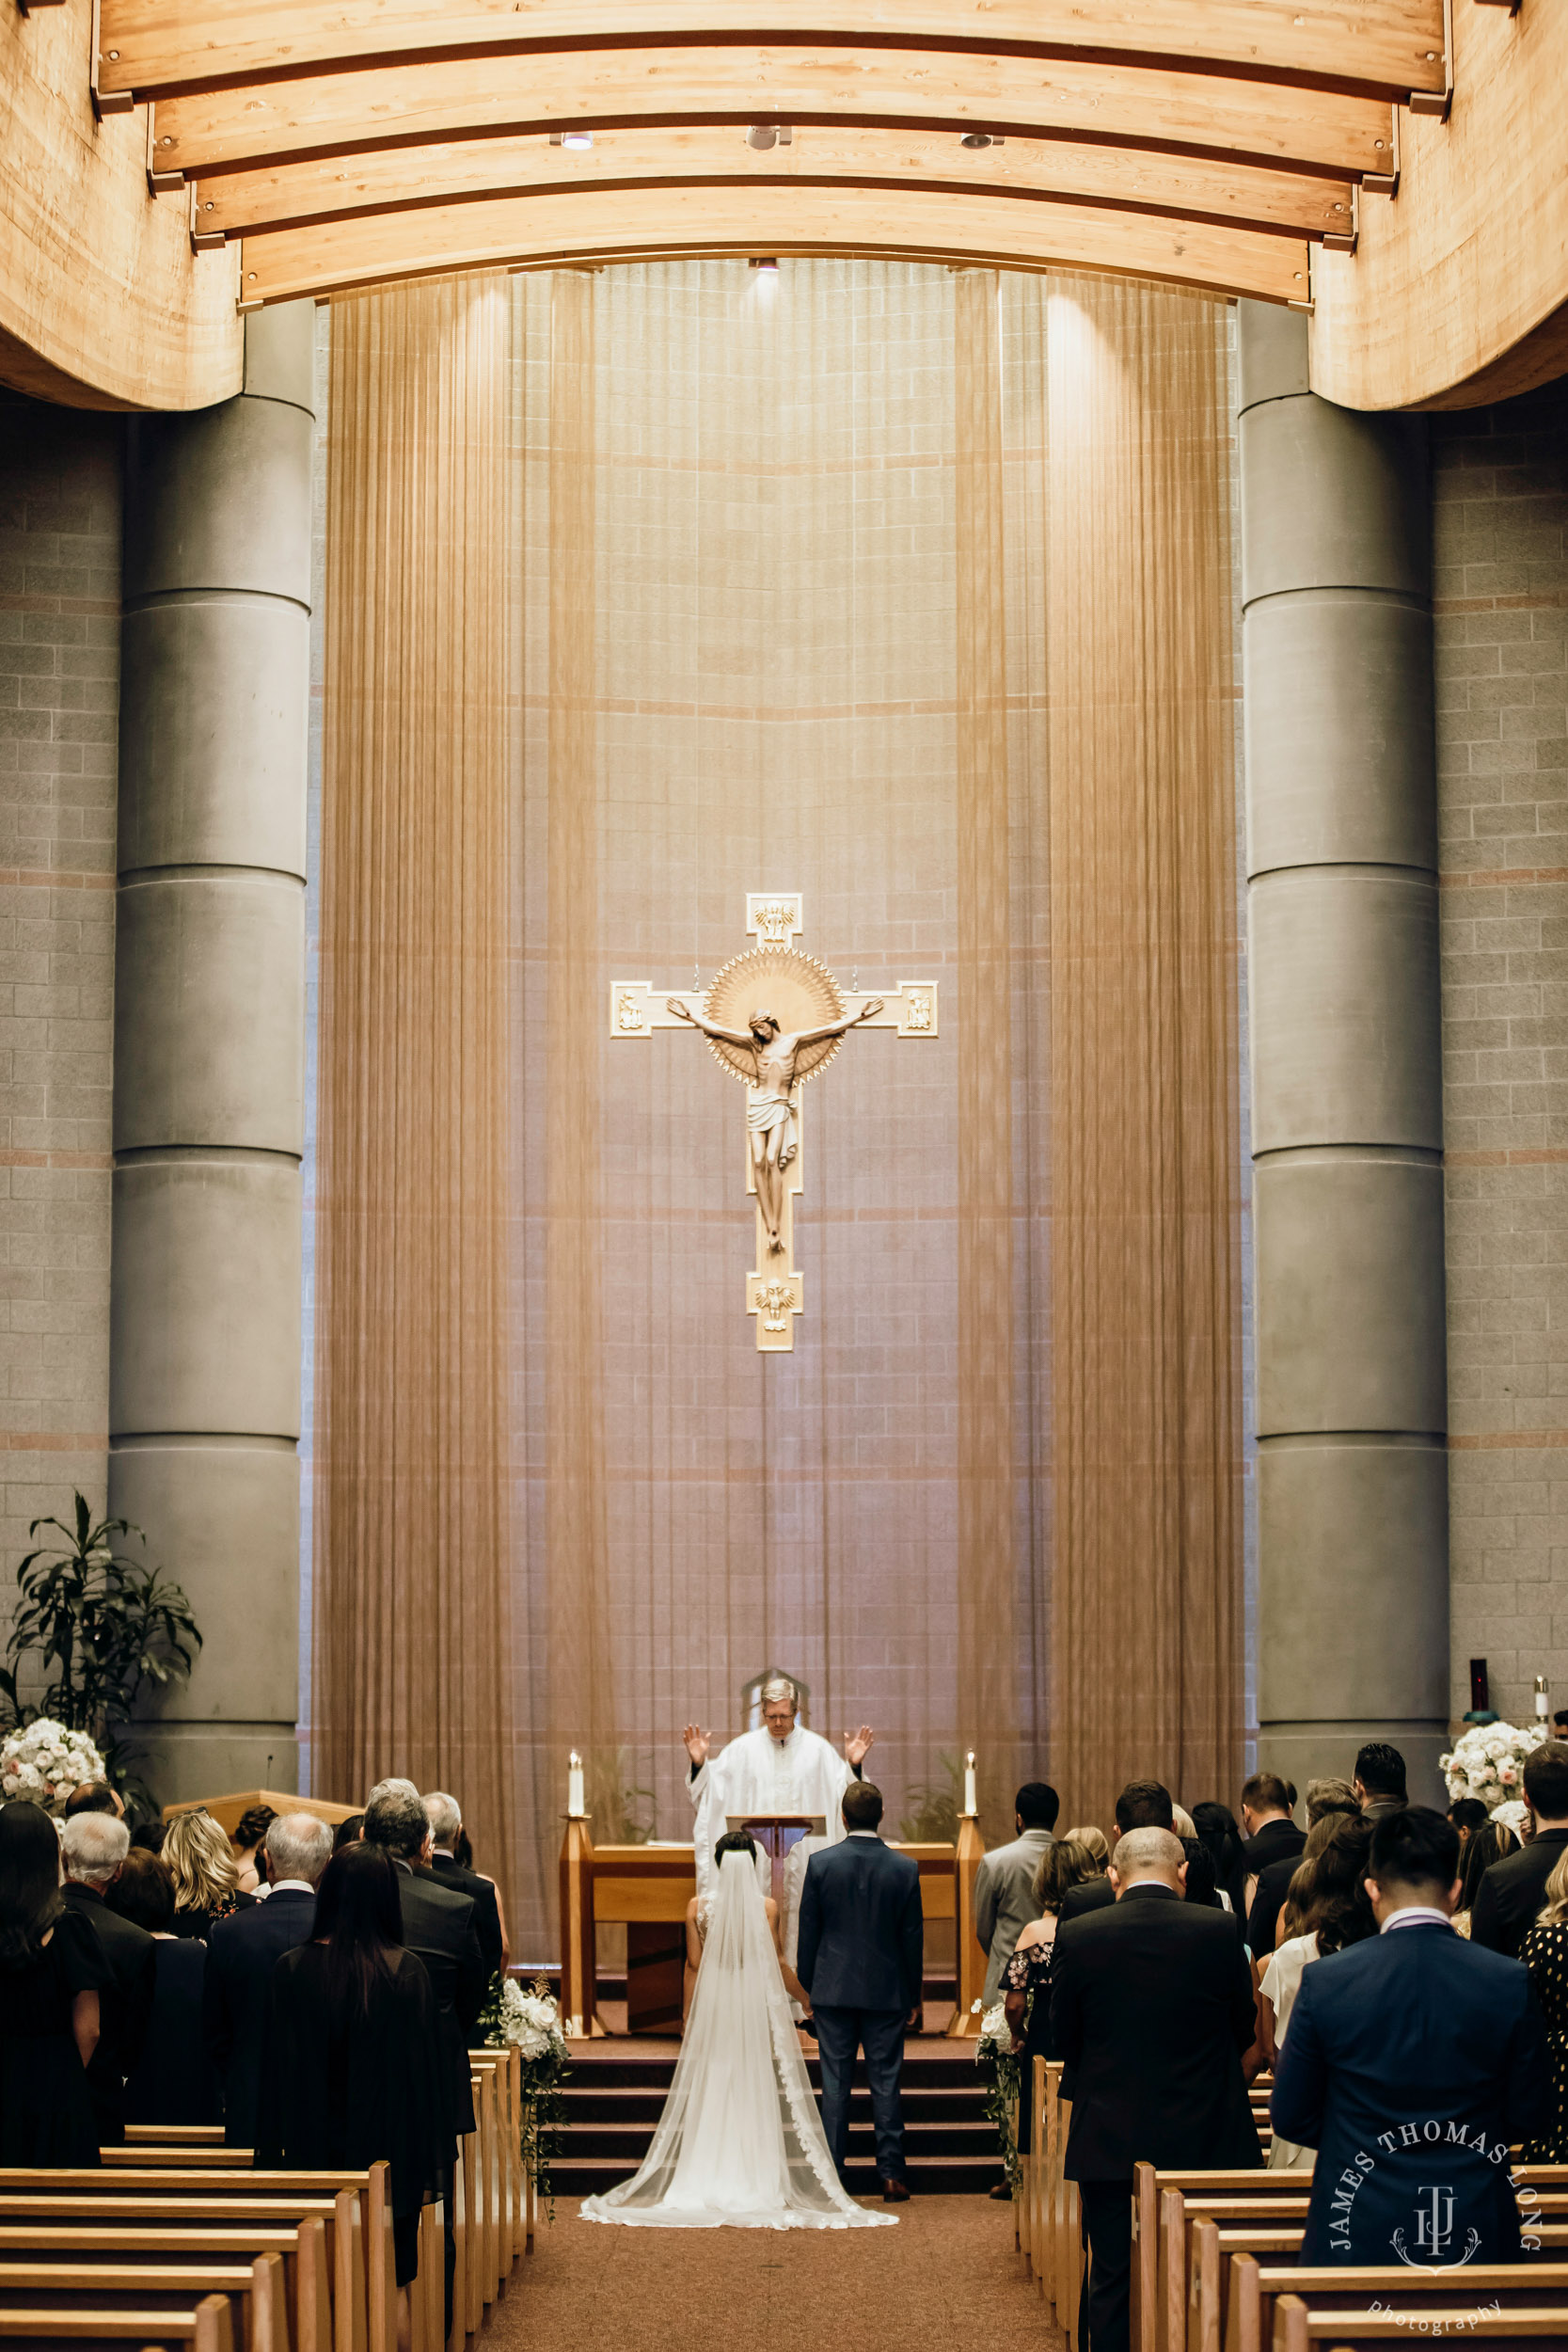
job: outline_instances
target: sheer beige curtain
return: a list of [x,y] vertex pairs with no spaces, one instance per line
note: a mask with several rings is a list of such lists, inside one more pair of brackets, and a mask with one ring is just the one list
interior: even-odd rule
[[1224,310],[1177,291],[1107,279],[1057,278],[1021,291],[1041,354],[1046,466],[1044,574],[1050,838],[1053,1496],[1052,1757],[1071,1811],[1104,1822],[1126,1777],[1156,1772],[1188,1802],[1236,1788],[1243,1716],[1234,768],[1227,406]]
[[507,908],[508,862],[506,481],[507,281],[485,276],[420,284],[339,303],[332,310],[321,890],[314,1540],[314,1782],[322,1794],[356,1802],[377,1776],[395,1772],[458,1794],[482,1867],[508,1877],[512,1861],[507,1587],[510,1443],[505,1339],[508,1093]]

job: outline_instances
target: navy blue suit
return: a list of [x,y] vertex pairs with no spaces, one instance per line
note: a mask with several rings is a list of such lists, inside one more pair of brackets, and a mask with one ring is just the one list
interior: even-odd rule
[[851,2078],[856,2048],[863,2046],[876,2130],[878,2172],[884,2180],[903,2178],[904,2148],[899,2080],[906,2022],[922,1998],[924,1967],[923,1917],[917,1864],[892,1850],[875,1833],[852,1833],[843,1841],[813,1855],[806,1870],[799,1921],[797,1975],[810,1995],[823,2074],[822,2122],[837,2167],[843,2172],[847,2153]]
[[1551,2114],[1551,2072],[1543,2023],[1523,1965],[1474,1946],[1434,1921],[1400,1927],[1307,1966],[1291,2015],[1271,2104],[1275,2132],[1318,2152],[1302,2259],[1306,2265],[1422,2263],[1497,2262],[1518,2257],[1519,2223],[1507,2156],[1508,2145],[1546,2127]]
[[226,2145],[254,2148],[258,2124],[268,1994],[273,1971],[282,1954],[308,1942],[313,1929],[315,1895],[287,1887],[214,1925],[209,1942],[203,1989],[202,2029],[208,2058],[223,2088]]

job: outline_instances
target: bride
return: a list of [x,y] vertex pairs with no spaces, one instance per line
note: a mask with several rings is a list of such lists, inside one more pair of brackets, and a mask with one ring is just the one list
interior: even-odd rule
[[852,2201],[839,2182],[814,2100],[756,1872],[754,1843],[745,1833],[732,1833],[717,1846],[718,1882],[707,1918],[697,1920],[704,1949],[675,2074],[648,2153],[635,2177],[604,2195],[583,2201],[580,2217],[592,2221],[640,2226],[839,2229],[882,2225],[897,2217],[866,2210]]

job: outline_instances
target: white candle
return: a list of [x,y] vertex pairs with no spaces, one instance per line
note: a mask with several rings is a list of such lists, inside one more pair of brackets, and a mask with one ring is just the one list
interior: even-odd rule
[[967,1752],[964,1783],[964,1813],[966,1817],[976,1817],[978,1812],[974,1752]]
[[574,1750],[569,1758],[568,1793],[568,1816],[575,1819],[583,1818],[585,1813],[583,1768],[579,1755]]
[[1546,1722],[1549,1710],[1548,1682],[1545,1677],[1539,1676],[1535,1678],[1534,1698],[1534,1711],[1537,1721],[1543,1724]]

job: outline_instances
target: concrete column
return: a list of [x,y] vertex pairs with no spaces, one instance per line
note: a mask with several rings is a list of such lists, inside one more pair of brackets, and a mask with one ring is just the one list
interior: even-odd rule
[[299,1498],[298,1470],[313,308],[298,303],[247,319],[244,392],[205,413],[137,420],[131,428],[127,475],[115,1042],[109,1504],[146,1531],[150,1552],[185,1585],[206,1641],[193,1679],[166,1701],[148,1772],[162,1799],[296,1782]]
[[1445,1319],[1435,794],[1426,441],[1421,419],[1347,412],[1308,392],[1306,320],[1283,309],[1240,304],[1243,647],[1255,1210],[1259,1542],[1259,1761],[1303,1785],[1311,1773],[1347,1773],[1363,1739],[1388,1739],[1406,1755],[1413,1797],[1436,1800],[1449,1707]]

